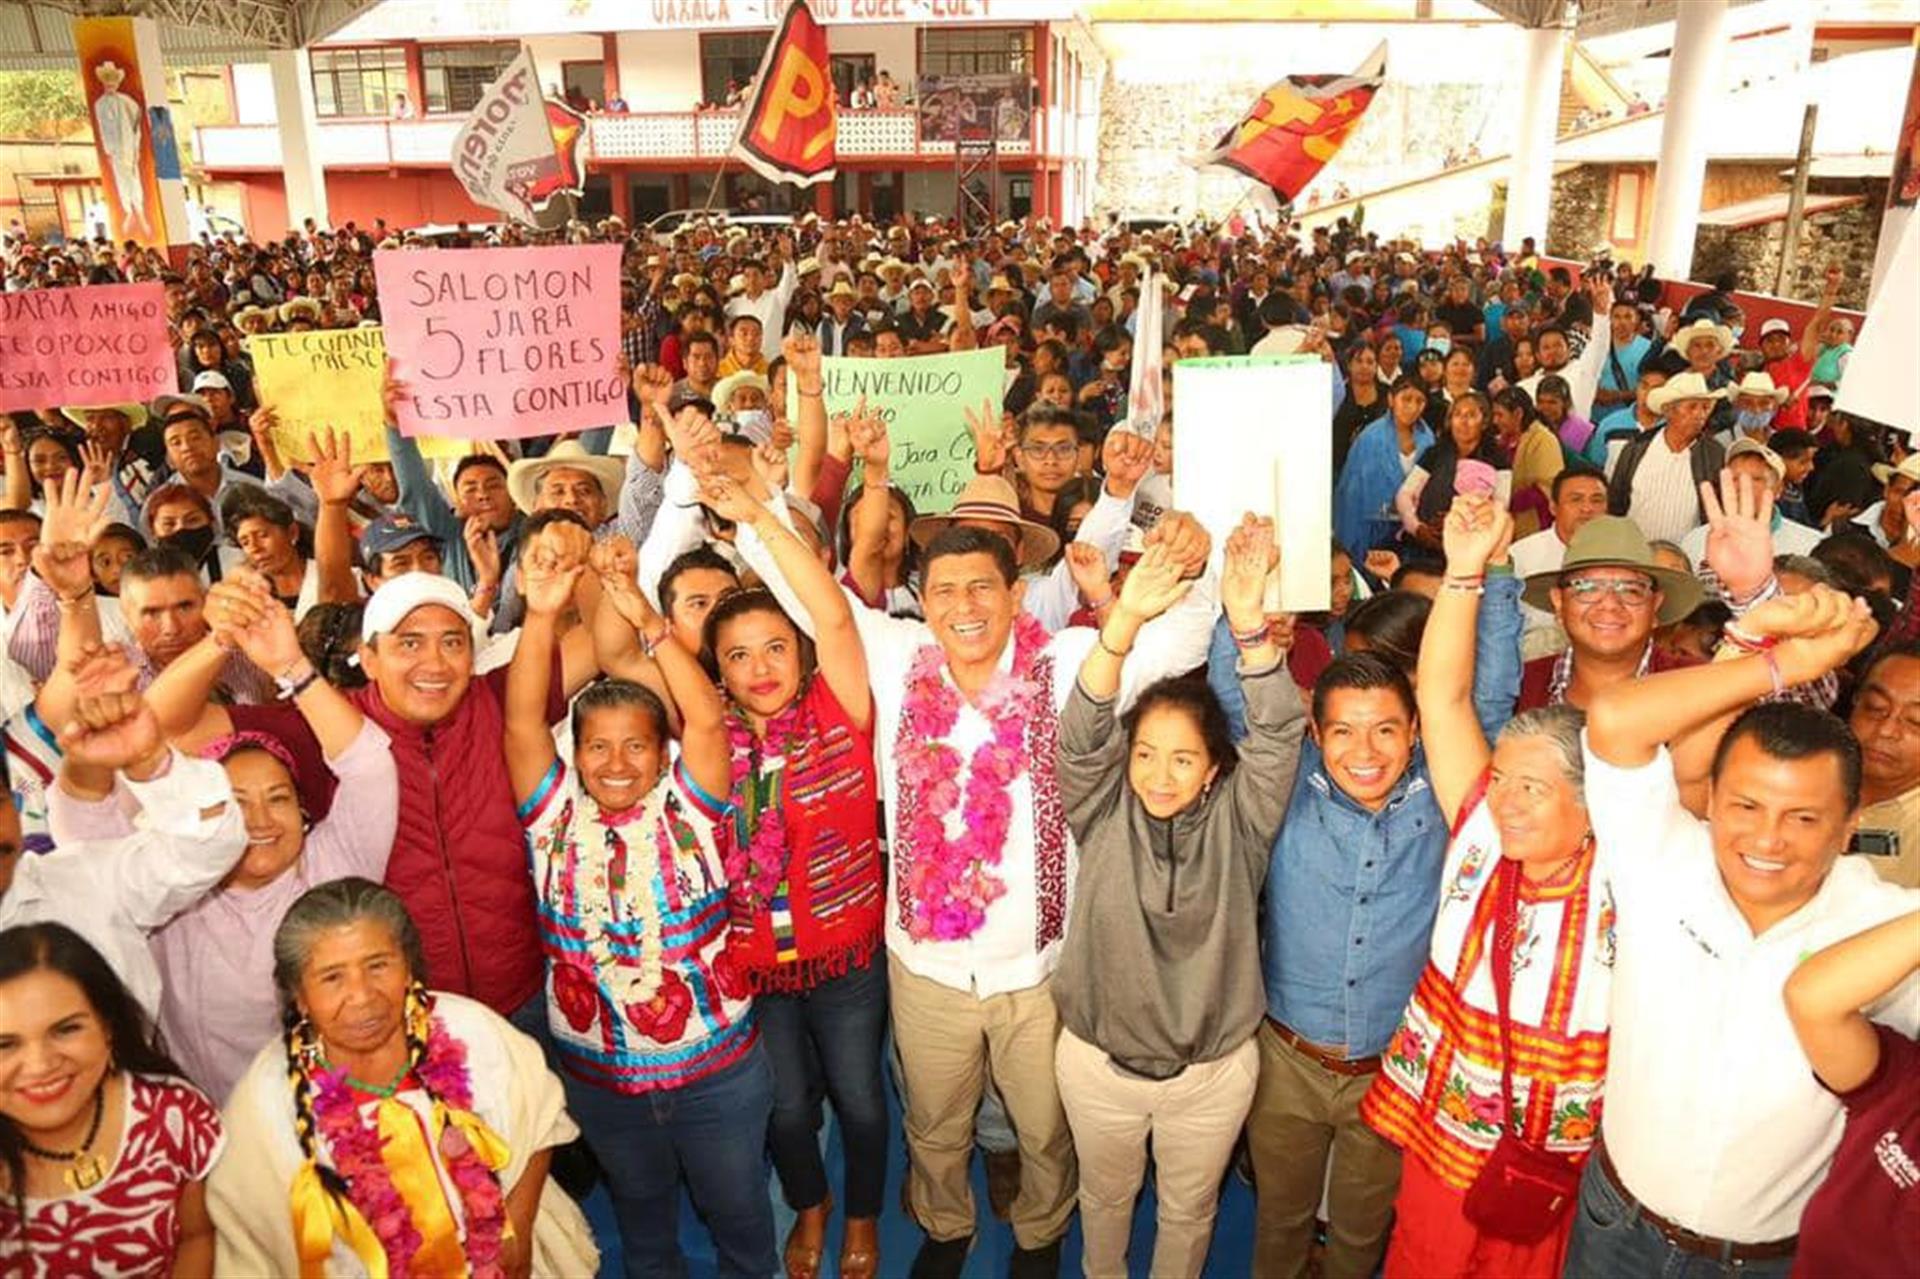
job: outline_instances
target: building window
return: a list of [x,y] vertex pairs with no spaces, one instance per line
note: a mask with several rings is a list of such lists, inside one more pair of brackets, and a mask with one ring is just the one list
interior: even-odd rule
[[424,47],[421,53],[426,111],[430,113],[459,113],[471,110],[488,84],[499,76],[518,51],[517,43],[435,45]]
[[955,76],[1006,73],[1032,75],[1034,70],[1032,28],[956,29],[922,29],[920,35],[919,70],[921,75]]
[[1615,172],[1609,235],[1609,239],[1617,244],[1626,245],[1636,243],[1639,237],[1640,203],[1642,195],[1642,175],[1635,170],[1621,169]]
[[702,102],[714,105],[724,105],[728,102],[730,86],[746,87],[757,73],[772,35],[771,31],[703,35],[701,42]]
[[854,90],[864,83],[870,90],[876,78],[876,58],[874,54],[830,54],[830,73],[835,89],[838,103],[843,107],[850,104]]
[[383,116],[389,114],[394,96],[406,93],[407,84],[405,52],[397,48],[315,50],[310,53],[313,94],[317,117]]

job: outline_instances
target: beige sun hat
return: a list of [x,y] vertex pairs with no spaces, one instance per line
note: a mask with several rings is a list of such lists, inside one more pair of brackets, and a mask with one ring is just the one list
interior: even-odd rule
[[1676,402],[1686,400],[1721,400],[1727,397],[1727,388],[1709,388],[1704,378],[1700,374],[1689,371],[1674,376],[1663,385],[1649,392],[1647,398],[1649,408],[1656,413],[1664,413],[1668,406]]
[[1735,340],[1731,329],[1706,317],[1700,317],[1681,328],[1675,333],[1668,346],[1685,356],[1694,340],[1704,337],[1713,337],[1717,347],[1716,360],[1723,359],[1735,349]]
[[909,527],[909,534],[915,544],[923,549],[944,530],[963,519],[983,520],[1012,526],[1018,537],[1017,558],[1023,570],[1047,561],[1059,548],[1059,538],[1055,531],[1022,517],[1017,493],[1010,482],[998,475],[976,475],[962,490],[952,508],[947,513],[918,516]]
[[507,479],[510,496],[521,512],[532,513],[540,481],[548,471],[558,469],[580,470],[593,477],[601,489],[610,511],[616,505],[626,466],[621,459],[588,453],[577,441],[567,440],[556,444],[544,456],[516,460],[509,466]]
[[1756,370],[1746,374],[1735,387],[1730,388],[1729,395],[1736,399],[1744,396],[1769,398],[1776,404],[1784,402],[1790,394],[1789,389],[1777,386],[1766,371]]

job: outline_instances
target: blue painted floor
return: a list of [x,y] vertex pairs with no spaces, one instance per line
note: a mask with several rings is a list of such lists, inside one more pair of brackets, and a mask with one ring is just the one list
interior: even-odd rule
[[[881,1276],[904,1279],[924,1236],[900,1208],[900,1186],[907,1168],[898,1102],[890,1086],[888,1092],[893,1128],[881,1231]],[[1254,1219],[1254,1196],[1246,1183],[1230,1173],[1223,1190],[1212,1249],[1205,1272],[1206,1279],[1243,1279],[1250,1274]],[[983,1162],[976,1156],[972,1175],[981,1226],[965,1272],[966,1279],[998,1279],[1005,1274],[1014,1245],[1010,1228],[989,1214]],[[619,1242],[605,1186],[596,1188],[584,1205],[602,1251],[601,1277],[618,1279],[623,1275]],[[715,1259],[708,1233],[683,1192],[680,1226],[681,1249],[687,1260],[690,1279],[708,1279],[716,1274]],[[1133,1278],[1146,1277],[1154,1234],[1154,1202],[1150,1178],[1136,1210],[1128,1267]],[[1076,1216],[1063,1248],[1062,1278],[1073,1279],[1081,1274],[1080,1230]],[[841,1158],[837,1127],[830,1124],[827,1171],[840,1202]],[[835,1279],[842,1221],[837,1215],[829,1233],[822,1275]],[[791,1217],[777,1208],[775,1250],[782,1248]]]

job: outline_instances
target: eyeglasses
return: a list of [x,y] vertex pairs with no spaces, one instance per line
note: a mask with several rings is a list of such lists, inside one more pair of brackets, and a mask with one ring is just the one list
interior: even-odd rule
[[1587,577],[1576,577],[1563,581],[1561,589],[1579,605],[1589,607],[1599,602],[1603,596],[1609,593],[1625,607],[1638,607],[1647,604],[1656,592],[1653,585],[1643,579],[1633,578],[1603,579]]
[[1063,441],[1052,444],[1029,443],[1021,446],[1022,453],[1029,458],[1037,461],[1049,459],[1062,460],[1073,458],[1077,453],[1079,445]]

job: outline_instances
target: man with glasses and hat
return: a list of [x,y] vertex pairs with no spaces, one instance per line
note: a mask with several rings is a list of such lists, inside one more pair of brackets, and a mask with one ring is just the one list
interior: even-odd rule
[[1563,652],[1533,659],[1524,664],[1517,711],[1564,703],[1584,709],[1599,691],[1613,684],[1691,661],[1652,644],[1654,628],[1682,620],[1696,608],[1704,594],[1695,578],[1657,563],[1645,537],[1630,519],[1601,515],[1575,531],[1559,568],[1529,575],[1522,596],[1523,602],[1554,614],[1571,645]]

